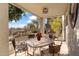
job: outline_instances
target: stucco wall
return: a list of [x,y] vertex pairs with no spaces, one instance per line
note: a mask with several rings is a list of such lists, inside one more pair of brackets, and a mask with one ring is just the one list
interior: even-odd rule
[[[78,34],[77,36],[77,30],[79,30],[79,29],[76,28],[72,29],[70,23],[69,19],[70,20],[68,15],[68,25],[66,29],[66,38],[68,49],[69,55],[72,56],[79,56],[79,48],[78,43],[79,45],[79,40],[77,38]],[[78,24],[79,23],[78,18],[79,20],[79,18],[78,16],[77,22]],[[78,28],[79,26],[79,25],[77,24],[76,24]],[[79,16],[79,11],[78,14]]]
[[8,4],[6,3],[0,3],[0,56],[4,56],[9,55],[8,52],[9,48],[8,47]]

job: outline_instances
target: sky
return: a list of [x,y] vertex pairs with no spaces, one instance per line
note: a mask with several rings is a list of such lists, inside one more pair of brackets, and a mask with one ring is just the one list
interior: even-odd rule
[[29,23],[31,23],[32,20],[36,20],[38,18],[30,13],[25,13],[25,17],[23,14],[22,17],[18,20],[20,21],[15,22],[14,20],[9,22],[9,28],[22,28]]
[[[9,28],[22,28],[28,24],[29,22],[30,24],[32,20],[37,20],[37,16],[33,15],[30,13],[25,13],[25,17],[23,14],[22,17],[18,20],[20,21],[15,22],[14,20],[9,22]],[[45,22],[46,24],[46,21]]]

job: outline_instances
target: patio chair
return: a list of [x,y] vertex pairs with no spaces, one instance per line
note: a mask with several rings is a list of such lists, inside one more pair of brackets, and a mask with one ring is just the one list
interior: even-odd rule
[[53,54],[54,57],[55,54],[60,55],[60,51],[62,43],[61,41],[61,44],[57,45],[59,44],[53,44],[51,45],[50,43],[49,48],[49,53]]
[[17,55],[18,52],[22,53],[20,52],[24,51],[26,52],[27,48],[27,45],[23,43],[18,44],[20,45],[16,45],[15,55]]
[[55,54],[60,55],[60,51],[61,45],[53,45],[52,48],[49,48],[49,53],[53,54],[54,57]]
[[51,44],[53,43],[50,44],[48,49],[44,50],[41,51],[41,56],[45,56],[43,55],[48,56],[54,55],[52,56],[56,55],[60,55],[60,51],[62,43],[62,41],[59,45],[57,44]]
[[41,56],[51,56],[49,53],[49,49],[46,49],[41,51]]

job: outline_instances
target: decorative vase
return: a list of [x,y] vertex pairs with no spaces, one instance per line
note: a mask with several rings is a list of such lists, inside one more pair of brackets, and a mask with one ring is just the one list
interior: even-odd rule
[[37,37],[37,40],[40,41],[42,39],[39,37]]

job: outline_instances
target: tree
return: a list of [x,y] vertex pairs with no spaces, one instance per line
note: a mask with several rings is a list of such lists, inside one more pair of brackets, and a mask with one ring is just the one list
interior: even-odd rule
[[38,21],[39,20],[32,20],[32,23],[36,25],[35,26],[38,30],[38,24],[39,26]]
[[38,31],[38,27],[39,23],[38,25],[38,20],[32,20],[32,22],[27,24],[28,29],[33,32],[34,32],[34,33]]
[[16,21],[17,21],[21,18],[23,13],[24,13],[24,11],[11,4],[9,4],[9,21],[15,20]]
[[61,18],[62,17],[55,17],[57,18],[53,19],[54,20],[50,22],[51,29],[55,32],[58,34],[56,35],[60,35],[62,27]]
[[32,31],[32,33],[35,29],[35,25],[32,23],[28,23],[27,26],[28,26],[28,30]]

